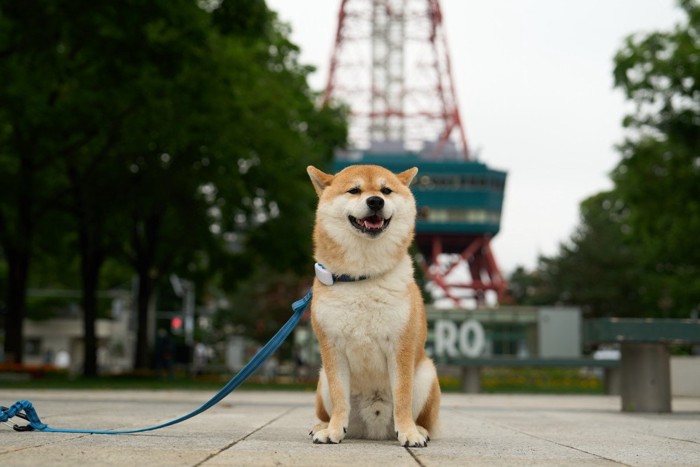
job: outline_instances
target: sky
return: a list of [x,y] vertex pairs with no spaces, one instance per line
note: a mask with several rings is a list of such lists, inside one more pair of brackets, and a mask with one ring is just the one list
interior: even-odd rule
[[[623,141],[622,117],[634,108],[613,85],[613,57],[629,34],[670,29],[684,17],[674,0],[440,0],[462,120],[470,147],[478,151],[480,160],[495,169],[508,171],[508,175],[500,234],[491,242],[500,269],[507,275],[518,266],[534,269],[539,255],[557,255],[560,244],[569,240],[579,222],[579,203],[588,197],[613,187],[608,175],[620,159],[615,146]],[[325,86],[341,0],[267,0],[267,5],[292,27],[291,40],[301,48],[300,62],[318,68],[309,81],[312,88],[321,91]]]

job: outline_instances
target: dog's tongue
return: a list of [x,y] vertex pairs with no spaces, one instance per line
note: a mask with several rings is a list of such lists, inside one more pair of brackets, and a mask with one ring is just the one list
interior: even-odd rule
[[362,219],[365,228],[372,229],[380,229],[383,225],[383,219],[376,215],[375,215]]

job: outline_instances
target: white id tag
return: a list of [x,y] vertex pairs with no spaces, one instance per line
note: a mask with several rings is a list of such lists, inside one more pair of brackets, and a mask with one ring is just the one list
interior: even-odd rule
[[334,284],[333,276],[331,272],[324,268],[324,266],[319,263],[315,263],[315,272],[316,276],[319,280],[319,281],[325,285],[330,286]]

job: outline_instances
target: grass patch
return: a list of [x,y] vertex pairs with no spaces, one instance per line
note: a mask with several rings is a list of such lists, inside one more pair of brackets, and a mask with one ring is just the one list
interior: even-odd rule
[[[15,378],[13,373],[0,372],[0,386],[4,389],[58,389],[81,390],[194,390],[217,391],[229,381],[233,374],[207,375],[192,377],[184,373],[177,373],[171,377],[164,378],[152,373],[94,377],[79,377],[71,376],[64,372],[35,373],[31,378]],[[589,373],[585,373],[578,369],[536,368],[484,368],[482,372],[482,393],[557,394],[604,394],[604,386],[601,379]],[[267,381],[255,376],[240,386],[239,390],[254,390],[269,391],[280,390],[303,391],[315,391],[316,380],[298,382],[290,378],[279,378],[275,381]],[[441,389],[446,392],[461,392],[461,380],[457,377],[440,377]]]
[[[54,374],[46,375],[36,378],[17,378],[0,372],[0,388],[5,389],[55,389],[78,390],[194,390],[217,391],[227,383],[233,375],[206,375],[194,377],[181,374],[163,378],[153,374],[137,374],[113,375],[96,377],[70,376],[66,374]],[[253,377],[240,386],[237,390],[278,390],[311,391],[315,389],[315,382],[298,382],[290,381],[270,382]]]
[[[601,379],[592,374],[583,372],[579,369],[559,368],[486,368],[482,370],[481,379],[482,393],[489,393],[548,394],[604,394],[604,385]],[[461,392],[461,380],[455,376],[448,378],[441,378],[441,386],[444,392]]]

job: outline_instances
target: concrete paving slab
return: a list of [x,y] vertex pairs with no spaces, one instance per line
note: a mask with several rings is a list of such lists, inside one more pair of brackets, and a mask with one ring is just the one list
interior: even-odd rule
[[317,445],[312,443],[308,432],[315,422],[309,405],[294,408],[247,438],[242,443],[237,443],[226,451],[206,462],[204,466],[240,465],[259,466],[275,465],[298,466],[382,465],[387,466],[416,466],[416,462],[409,451],[399,446],[397,441],[368,442],[364,440],[347,439],[337,445]]
[[[155,466],[283,465],[298,466],[368,465],[373,466],[531,465],[700,465],[700,398],[675,399],[673,414],[621,414],[619,397],[607,396],[444,395],[441,410],[442,432],[425,449],[405,449],[395,441],[344,440],[341,445],[314,445],[307,434],[315,422],[312,392],[256,392],[240,391],[231,395],[214,408],[184,423],[156,431],[133,435],[94,435],[43,433],[17,433],[0,424],[0,466],[54,465],[59,466],[91,465],[118,466],[133,464]],[[24,391],[0,390],[0,404],[7,405],[21,398],[32,400],[45,423],[57,428],[123,429],[150,426],[181,416],[205,403],[212,394],[194,391]]]

